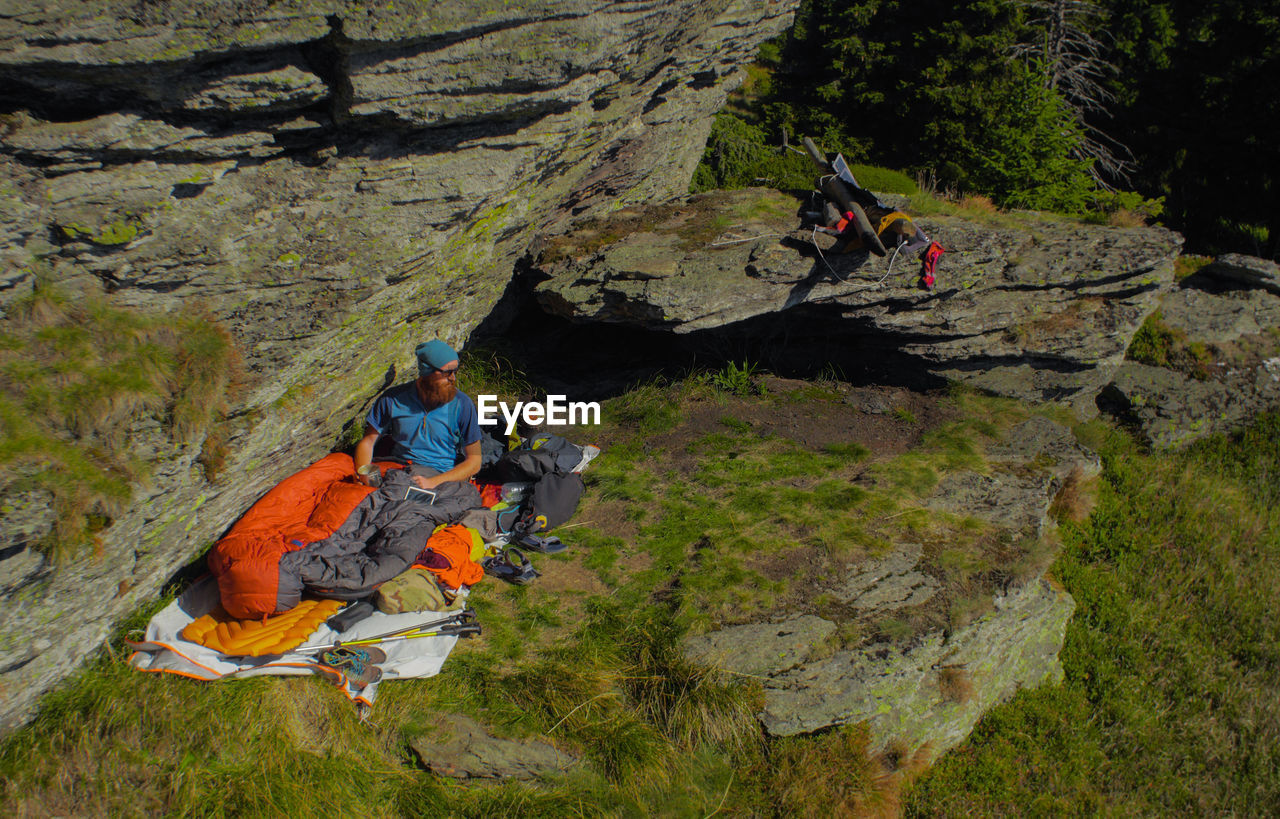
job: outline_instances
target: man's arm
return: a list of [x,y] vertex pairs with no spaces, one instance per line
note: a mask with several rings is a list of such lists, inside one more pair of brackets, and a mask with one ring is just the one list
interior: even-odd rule
[[480,471],[482,460],[480,441],[464,446],[464,459],[448,471],[431,477],[413,476],[412,481],[419,487],[425,489],[431,489],[442,483],[450,481],[467,481]]
[[[355,467],[357,471],[363,466],[371,463],[375,444],[381,433],[367,423],[364,436],[356,445],[354,456]],[[361,481],[367,484],[369,482],[361,476]]]

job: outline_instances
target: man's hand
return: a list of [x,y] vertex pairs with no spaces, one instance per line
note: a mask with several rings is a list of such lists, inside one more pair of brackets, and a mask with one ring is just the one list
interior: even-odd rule
[[463,461],[457,464],[451,470],[428,477],[418,475],[412,476],[412,480],[415,485],[423,489],[432,489],[446,482],[465,482],[471,479],[480,469],[482,460],[480,443],[478,441],[466,446],[464,451],[465,457]]
[[428,477],[417,475],[411,477],[412,482],[418,487],[425,490],[433,489],[443,482],[440,475]]
[[354,453],[354,465],[357,471],[357,480],[366,485],[372,485],[368,477],[359,473],[360,468],[371,463],[375,444],[379,436],[379,432],[370,425],[366,424],[365,433],[360,442],[357,443]]

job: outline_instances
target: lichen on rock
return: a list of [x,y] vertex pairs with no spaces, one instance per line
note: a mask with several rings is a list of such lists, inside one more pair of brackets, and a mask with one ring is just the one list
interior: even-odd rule
[[1274,262],[1229,253],[1202,268],[1164,296],[1159,304],[1157,341],[1160,350],[1126,360],[1106,386],[1098,402],[1158,447],[1176,447],[1217,432],[1228,432],[1280,402],[1280,279]]
[[[938,755],[964,739],[984,712],[1019,689],[1062,679],[1058,655],[1075,605],[1070,595],[1043,577],[1056,552],[1048,511],[1069,475],[1098,472],[1098,457],[1079,443],[1069,429],[1037,413],[1005,430],[985,447],[986,472],[954,468],[924,494],[923,503],[933,514],[978,519],[990,537],[1007,543],[1004,560],[986,573],[1001,580],[986,587],[946,568],[947,551],[903,537],[893,542],[887,553],[846,567],[846,573],[828,586],[814,588],[803,606],[816,607],[826,595],[844,607],[827,605],[824,617],[807,613],[723,628],[685,639],[685,654],[700,663],[762,680],[766,701],[759,717],[767,732],[779,736],[813,732],[835,725],[866,723],[875,749],[892,747]],[[976,592],[983,598],[974,612],[951,611],[947,627],[929,625],[893,634],[867,626],[935,606],[952,604]],[[855,643],[839,646],[841,632],[863,635]]]

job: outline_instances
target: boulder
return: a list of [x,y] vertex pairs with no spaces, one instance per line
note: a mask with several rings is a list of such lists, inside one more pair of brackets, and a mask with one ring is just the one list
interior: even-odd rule
[[1163,296],[1155,317],[1177,355],[1163,367],[1127,359],[1098,398],[1101,406],[1130,425],[1155,446],[1167,448],[1180,446],[1211,434],[1229,431],[1247,423],[1253,416],[1280,405],[1280,283],[1275,262],[1228,253],[1181,282],[1181,286]]
[[803,664],[814,650],[833,634],[836,628],[835,624],[811,615],[802,615],[779,623],[760,623],[738,626],[689,638],[685,646],[686,655],[697,662],[716,667],[731,667],[735,672],[754,676],[773,675],[784,672]]
[[443,714],[438,717],[436,729],[429,735],[415,737],[409,743],[423,767],[438,775],[457,779],[480,778],[508,779],[529,779],[563,771],[577,763],[577,758],[556,748],[545,741],[533,738],[509,739],[495,737],[478,721],[461,714]]
[[1198,272],[1200,276],[1252,288],[1262,288],[1280,296],[1280,265],[1273,261],[1231,252],[1218,257]]
[[[702,664],[761,679],[766,698],[759,718],[768,734],[783,736],[813,732],[835,725],[866,722],[875,749],[903,748],[936,756],[963,740],[985,712],[1020,689],[1060,680],[1063,673],[1058,657],[1075,604],[1071,596],[1043,575],[1057,551],[1048,509],[1071,475],[1097,474],[1098,456],[1078,443],[1068,428],[1037,414],[1013,426],[986,447],[984,472],[963,468],[948,472],[922,502],[934,514],[976,519],[990,543],[1002,545],[983,556],[998,561],[980,572],[948,571],[946,543],[895,542],[879,557],[846,566],[842,577],[813,587],[808,605],[822,608],[825,614],[798,613],[769,622],[735,625],[685,639],[685,655]],[[950,611],[942,624],[927,611],[961,602],[974,614]],[[973,560],[972,550],[958,559]]]
[[1011,473],[984,474],[966,470],[946,474],[925,502],[927,507],[936,511],[980,517],[1017,532],[1028,532],[1038,538],[1048,522],[1046,516],[1048,504],[1053,494],[1053,475],[1043,471],[1030,475]]
[[871,561],[861,566],[842,584],[831,591],[836,599],[851,604],[856,610],[883,613],[924,604],[935,596],[941,585],[933,576],[918,569],[923,551],[919,544],[902,544],[885,558]]
[[1075,604],[1068,594],[1039,579],[1010,595],[996,599],[994,611],[945,639],[935,632],[918,642],[872,646],[837,652],[831,657],[777,676],[766,687],[762,722],[769,733],[778,737],[810,732],[831,726],[863,722],[871,729],[874,746],[881,749],[900,744],[913,751],[927,745],[934,758],[965,739],[982,714],[1020,689],[1061,681],[1063,672],[1057,657]]
[[1036,415],[1012,427],[1002,439],[985,446],[986,460],[1014,468],[1032,461],[1037,469],[1044,470],[1060,485],[1074,470],[1079,469],[1083,477],[1093,477],[1101,472],[1101,462],[1097,454],[1080,444],[1070,430],[1044,416]]
[[630,208],[587,222],[549,240],[536,266],[542,277],[534,292],[544,310],[575,322],[603,322],[680,335],[704,333],[754,335],[785,324],[789,345],[826,358],[846,357],[839,365],[884,352],[905,353],[919,370],[1018,398],[1068,403],[1086,416],[1095,412],[1093,400],[1122,360],[1132,336],[1171,284],[1181,237],[1162,228],[1115,228],[1019,214],[983,222],[956,216],[919,217],[917,224],[946,248],[933,292],[916,288],[918,261],[909,254],[893,262],[863,253],[832,255],[832,238],[799,229],[798,201],[774,190],[750,189],[713,193],[645,208]]

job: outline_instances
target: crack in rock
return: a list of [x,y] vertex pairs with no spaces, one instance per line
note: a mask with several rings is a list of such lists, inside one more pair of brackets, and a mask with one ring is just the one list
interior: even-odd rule
[[915,569],[922,555],[922,546],[918,544],[905,544],[888,557],[865,565],[833,593],[836,598],[861,610],[892,610],[923,604],[932,598],[941,587],[936,579]]

